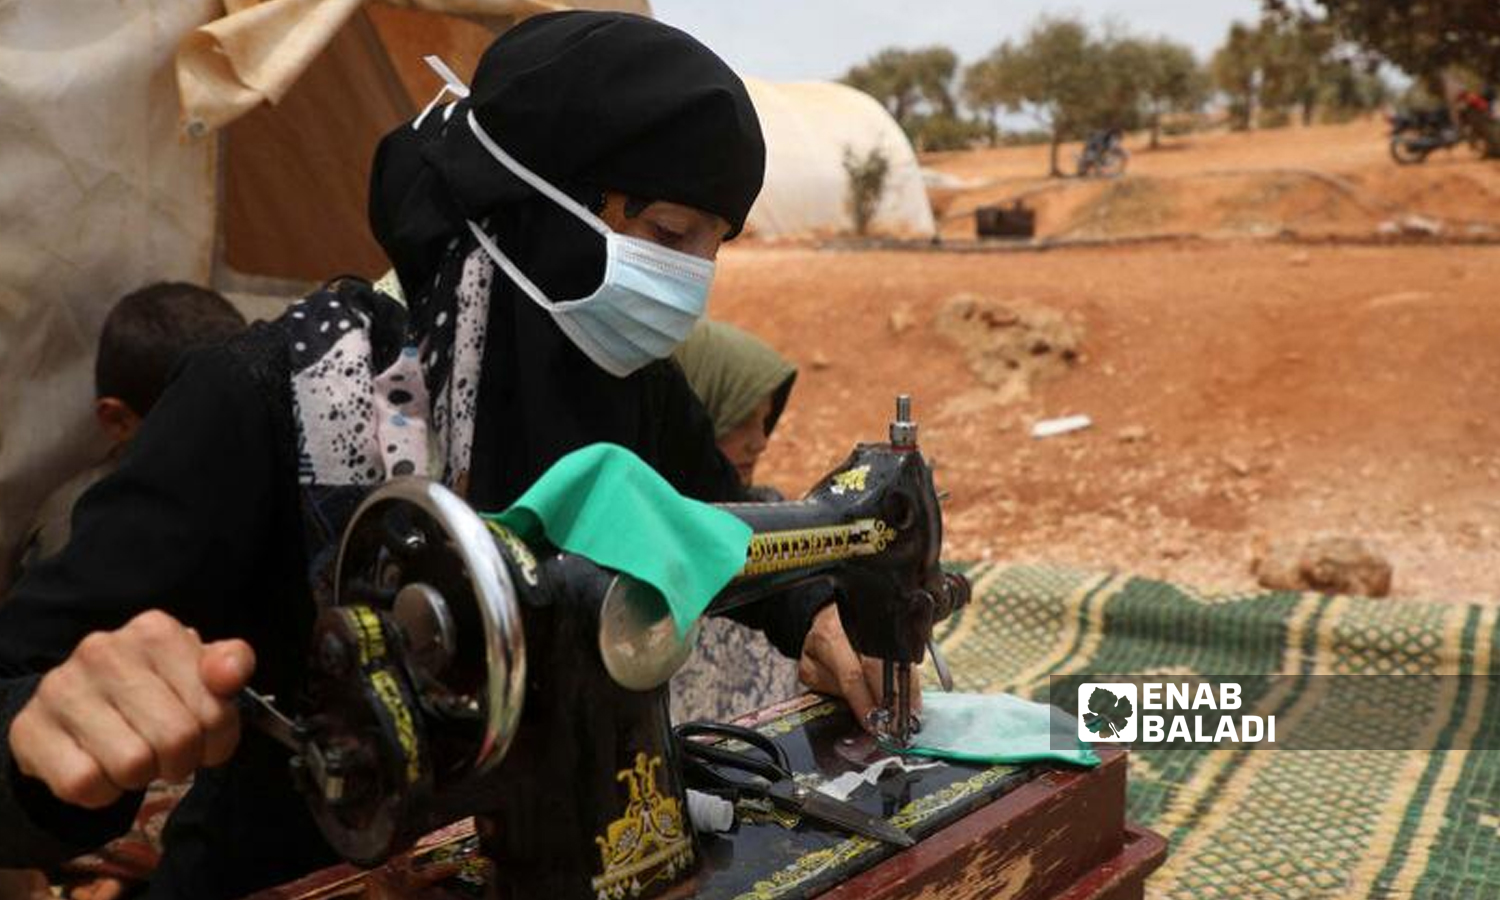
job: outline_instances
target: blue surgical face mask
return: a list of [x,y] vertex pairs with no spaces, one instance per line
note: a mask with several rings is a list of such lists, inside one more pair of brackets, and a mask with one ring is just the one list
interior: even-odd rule
[[598,217],[510,156],[487,134],[469,110],[466,120],[480,143],[501,165],[600,233],[605,242],[606,261],[601,285],[587,297],[555,302],[536,286],[474,221],[467,223],[486,253],[524,293],[545,310],[575,345],[603,370],[622,378],[657,359],[666,358],[687,336],[705,311],[715,263],[641,239],[616,233]]

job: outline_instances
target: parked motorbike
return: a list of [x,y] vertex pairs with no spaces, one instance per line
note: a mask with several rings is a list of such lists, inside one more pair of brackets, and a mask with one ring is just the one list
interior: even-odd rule
[[1447,107],[1399,112],[1391,116],[1390,153],[1395,162],[1401,165],[1421,164],[1434,152],[1467,143],[1481,156],[1486,152],[1486,139],[1482,129],[1466,115],[1464,123],[1456,122]]
[[1129,154],[1122,145],[1123,135],[1117,131],[1097,132],[1089,138],[1077,160],[1077,177],[1090,177],[1111,178],[1123,175],[1128,165]]

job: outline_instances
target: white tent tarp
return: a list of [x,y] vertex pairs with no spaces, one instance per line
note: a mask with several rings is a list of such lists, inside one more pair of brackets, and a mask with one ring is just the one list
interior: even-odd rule
[[747,231],[762,238],[835,234],[850,231],[854,227],[848,203],[848,177],[844,164],[846,150],[861,158],[878,148],[889,163],[883,196],[870,225],[870,233],[909,238],[930,238],[936,230],[918,162],[907,136],[879,103],[862,92],[834,82],[772,83],[747,77],[746,81],[762,125],[768,152],[765,186],[749,217]]

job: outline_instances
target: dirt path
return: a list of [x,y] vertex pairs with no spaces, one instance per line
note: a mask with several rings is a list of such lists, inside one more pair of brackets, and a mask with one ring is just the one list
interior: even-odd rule
[[[940,485],[954,495],[946,510],[950,555],[1110,566],[1207,585],[1251,586],[1248,561],[1256,540],[1331,531],[1369,538],[1393,560],[1396,595],[1500,601],[1500,290],[1500,248],[1305,248],[1246,242],[983,255],[730,247],[722,256],[713,314],[749,327],[776,343],[802,366],[802,378],[764,464],[769,479],[797,491],[838,461],[855,440],[880,439],[896,392],[915,394],[925,450],[937,461]],[[1065,312],[1083,331],[1081,360],[1066,376],[1038,385],[1030,398],[1003,404],[977,380],[958,347],[936,333],[932,322],[945,301],[963,291],[1011,304],[1023,300]],[[1089,431],[1042,441],[1028,437],[1034,420],[1076,412],[1094,417]]]
[[[1103,237],[1158,233],[1265,235],[1288,230],[1307,235],[1368,234],[1391,218],[1411,213],[1444,221],[1450,233],[1478,227],[1500,234],[1500,165],[1477,160],[1467,148],[1437,153],[1424,166],[1398,167],[1388,157],[1385,122],[1375,119],[1343,125],[1243,133],[1216,132],[1169,139],[1161,150],[1148,152],[1139,136],[1126,142],[1132,154],[1128,177],[1117,181],[1048,179],[1045,146],[927,155],[922,163],[964,185],[934,191],[935,204],[942,208],[942,234],[947,239],[974,238],[973,208],[1022,198],[1038,212],[1038,235],[1052,237]],[[1078,149],[1070,144],[1062,155],[1068,169]]]

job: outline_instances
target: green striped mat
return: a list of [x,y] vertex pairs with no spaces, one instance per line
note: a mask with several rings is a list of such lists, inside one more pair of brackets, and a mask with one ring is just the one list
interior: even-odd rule
[[962,691],[1003,691],[1063,703],[1081,681],[1238,681],[1244,690],[1245,714],[1277,716],[1277,745],[1138,745],[1131,754],[1130,816],[1170,838],[1173,851],[1147,888],[1153,898],[1500,898],[1500,701],[1497,608],[1288,593],[1201,593],[1188,587],[1126,576],[1030,566],[986,565],[971,569],[975,601],[936,634]]

